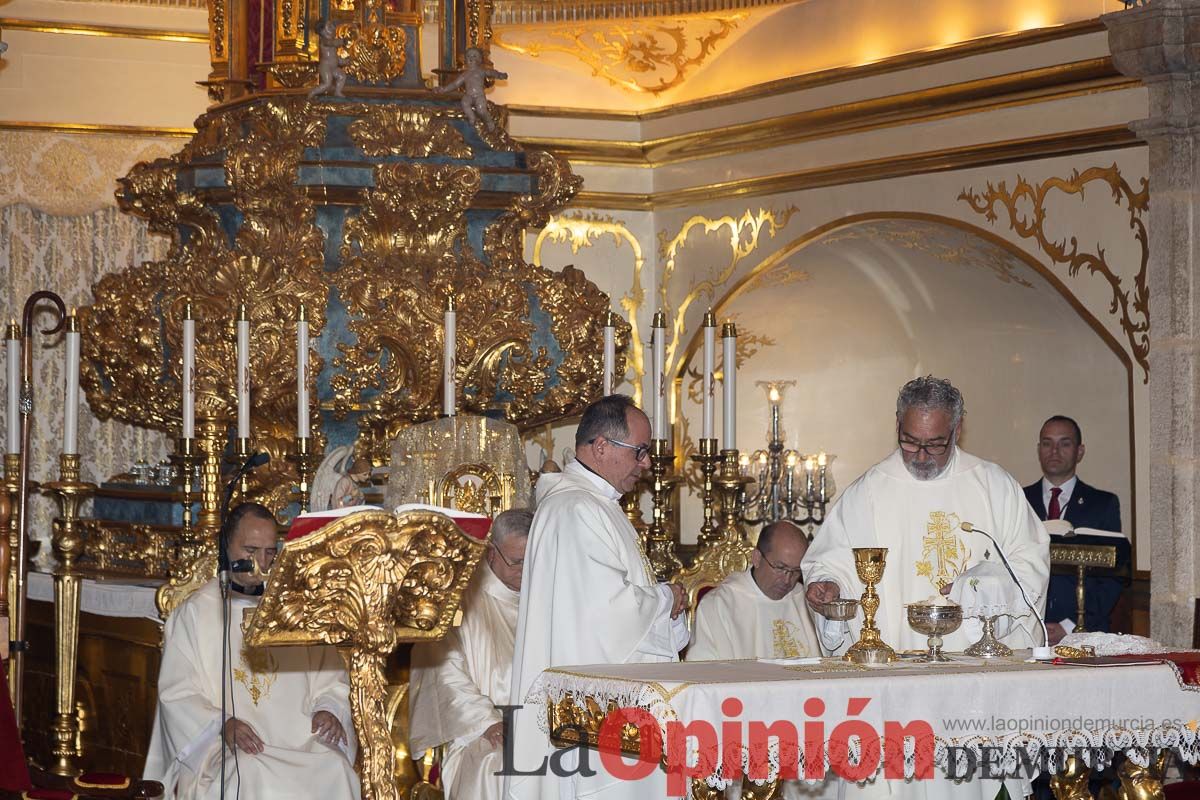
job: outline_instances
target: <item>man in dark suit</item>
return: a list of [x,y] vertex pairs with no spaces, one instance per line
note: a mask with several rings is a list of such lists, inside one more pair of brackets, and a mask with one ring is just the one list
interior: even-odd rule
[[[1023,488],[1028,501],[1041,520],[1065,519],[1076,528],[1088,528],[1116,532],[1121,532],[1120,504],[1116,494],[1095,488],[1078,479],[1075,469],[1086,453],[1080,428],[1072,418],[1053,415],[1041,428],[1038,445],[1038,455],[1043,474],[1043,479]],[[1051,536],[1052,543],[1111,545],[1117,547],[1117,564],[1113,575],[1089,575],[1086,580],[1085,621],[1087,630],[1108,632],[1110,615],[1118,600],[1130,568],[1130,545],[1128,539],[1083,535],[1067,537]],[[1076,592],[1077,576],[1073,574],[1051,574],[1045,617],[1052,645],[1074,629],[1077,616]]]

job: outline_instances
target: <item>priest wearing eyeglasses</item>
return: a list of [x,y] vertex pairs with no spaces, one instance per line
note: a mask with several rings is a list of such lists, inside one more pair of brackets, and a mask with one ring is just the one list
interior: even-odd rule
[[[994,545],[981,534],[962,530],[964,521],[993,535],[998,542],[1039,615],[1044,608],[1049,571],[1049,536],[1030,507],[1018,482],[1001,467],[957,448],[964,410],[962,394],[947,380],[925,376],[908,382],[899,392],[896,409],[898,448],[850,485],[830,511],[802,562],[807,583],[806,598],[818,617],[818,630],[827,649],[841,653],[858,638],[862,612],[849,626],[819,616],[824,604],[839,597],[859,597],[864,587],[856,574],[852,547],[888,547],[884,575],[877,587],[881,603],[875,619],[885,642],[897,650],[926,649],[926,637],[908,627],[905,606],[923,601],[938,593],[947,594],[960,574],[985,560],[997,561]],[[976,781],[958,786],[944,779],[909,783],[879,780],[858,789],[847,785],[847,796],[940,797],[978,797],[992,800],[1000,789],[995,781]],[[1043,644],[1038,618],[1029,613],[999,617],[996,633],[1003,643],[1017,650]],[[980,635],[978,621],[966,620],[960,629],[944,637],[945,651],[962,651]]]
[[817,637],[809,610],[805,602],[800,565],[809,545],[806,535],[790,521],[779,521],[763,527],[751,557],[752,565],[749,570],[731,573],[721,584],[705,595],[697,607],[694,641],[686,654],[689,661],[765,658],[778,659],[821,655]]
[[542,474],[537,483],[537,507],[526,552],[513,665],[513,703],[527,702],[515,715],[513,743],[515,773],[508,778],[505,800],[562,800],[567,797],[594,800],[660,800],[666,796],[665,774],[659,769],[640,781],[625,781],[611,775],[593,754],[588,770],[581,770],[577,751],[555,759],[563,770],[546,772],[552,748],[544,728],[545,710],[530,703],[529,691],[540,674],[548,668],[574,665],[671,662],[688,643],[684,590],[677,584],[657,583],[639,537],[620,505],[619,497],[633,489],[648,466],[651,429],[647,417],[628,397],[610,394],[586,408],[576,433],[576,459],[557,474]]

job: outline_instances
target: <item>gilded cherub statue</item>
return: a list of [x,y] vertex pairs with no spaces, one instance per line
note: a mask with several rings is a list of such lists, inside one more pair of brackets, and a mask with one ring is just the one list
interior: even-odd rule
[[445,86],[435,88],[434,93],[445,93],[463,86],[462,108],[467,120],[474,126],[478,124],[478,119],[482,118],[488,131],[495,131],[495,123],[489,111],[485,94],[486,79],[490,78],[497,79],[507,79],[508,74],[484,66],[482,49],[470,46],[465,53],[465,67],[457,78]]
[[318,71],[320,82],[308,95],[309,98],[329,92],[331,88],[334,96],[343,97],[343,90],[347,76],[342,67],[345,63],[338,53],[338,49],[346,45],[346,39],[335,36],[336,30],[332,19],[326,19],[319,28],[319,52]]

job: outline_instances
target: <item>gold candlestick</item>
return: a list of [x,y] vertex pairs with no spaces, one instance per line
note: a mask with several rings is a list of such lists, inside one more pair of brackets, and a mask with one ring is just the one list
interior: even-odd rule
[[646,531],[647,556],[657,579],[664,582],[683,567],[675,552],[675,543],[671,533],[672,507],[671,495],[679,477],[667,474],[675,459],[669,441],[665,439],[654,439],[651,444],[651,491],[653,499],[653,513],[651,522]]
[[[3,491],[8,495],[10,512],[8,530],[2,534],[7,536],[9,542],[10,566],[7,583],[7,594],[10,610],[17,603],[17,568],[18,540],[20,536],[21,528],[19,519],[18,496],[21,490],[19,474],[20,464],[20,455],[15,453],[6,453],[4,457],[4,476]],[[8,673],[10,696],[16,696],[17,671],[10,666]],[[9,630],[4,633],[6,656],[8,653],[8,641],[15,632],[10,622]]]
[[70,777],[80,772],[77,762],[80,754],[77,744],[79,725],[75,703],[79,629],[81,576],[75,571],[75,562],[84,550],[83,532],[78,522],[80,505],[96,491],[96,485],[80,481],[79,454],[60,454],[60,480],[44,485],[43,491],[54,496],[61,513],[53,522],[52,547],[60,562],[54,573],[56,636],[55,642],[56,668],[56,712],[52,732],[53,739],[51,772]]
[[745,534],[739,521],[740,499],[753,479],[742,475],[739,468],[739,452],[735,449],[721,450],[720,467],[714,479],[721,514],[716,538],[720,539],[732,535],[745,539]]
[[310,445],[311,439],[307,437],[297,437],[295,452],[287,456],[288,460],[295,463],[299,479],[298,488],[299,502],[302,513],[307,513],[310,509],[310,494],[311,488],[310,479],[313,474],[316,456],[311,450]]
[[875,624],[875,616],[881,602],[874,586],[881,580],[886,564],[887,548],[852,548],[857,575],[866,587],[860,602],[864,615],[864,619],[859,639],[846,653],[845,659],[854,663],[867,664],[887,663],[896,659],[894,650],[883,641],[879,631]]
[[692,460],[699,464],[702,476],[702,485],[703,521],[698,538],[698,544],[701,549],[708,547],[719,539],[718,527],[715,522],[716,514],[715,503],[714,478],[720,458],[717,441],[714,437],[699,440],[699,452],[691,456]]
[[641,509],[640,486],[640,482],[637,487],[623,495],[620,502],[625,515],[638,533],[643,535],[646,528],[646,524],[643,518]]
[[200,542],[196,536],[194,515],[192,506],[195,500],[193,489],[197,469],[198,455],[195,438],[179,438],[176,444],[176,451],[170,458],[177,466],[181,494],[182,516],[182,528],[179,546],[179,562],[186,563],[194,560],[199,553]]

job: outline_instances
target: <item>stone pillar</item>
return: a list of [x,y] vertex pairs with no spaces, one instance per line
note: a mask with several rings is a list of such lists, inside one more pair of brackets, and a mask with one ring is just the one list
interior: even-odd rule
[[1200,155],[1197,151],[1200,113],[1200,0],[1154,0],[1149,4],[1103,16],[1114,64],[1122,74],[1143,80],[1149,92],[1149,117],[1130,126],[1149,147],[1150,212],[1148,273],[1150,313],[1150,531],[1141,531],[1140,542],[1151,546],[1151,634],[1157,640],[1179,646],[1190,646],[1195,598],[1200,596],[1200,532],[1197,527],[1200,489],[1200,373],[1196,362],[1200,349],[1200,203]]

